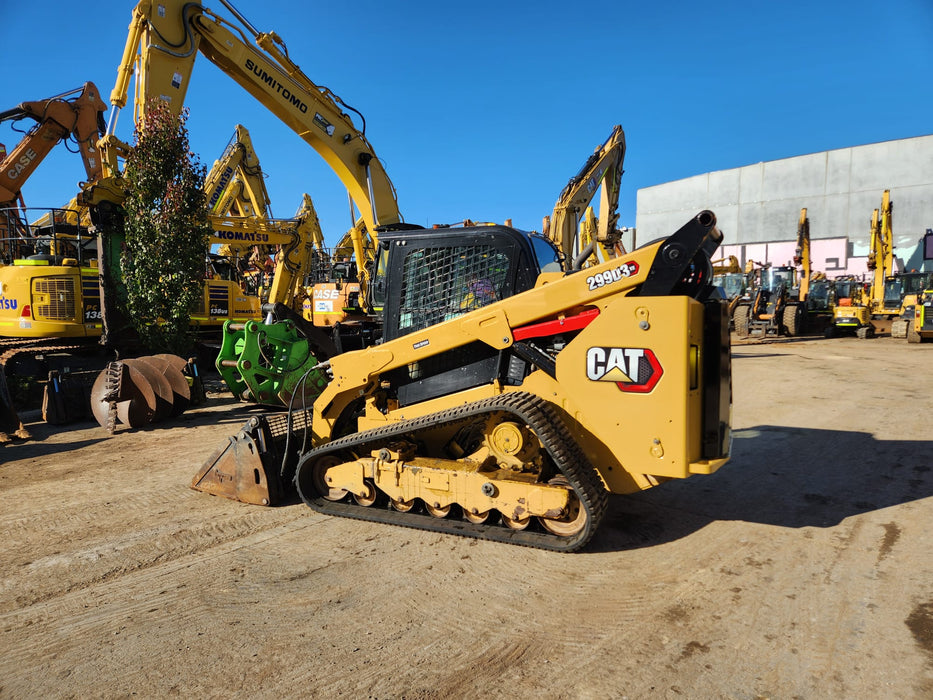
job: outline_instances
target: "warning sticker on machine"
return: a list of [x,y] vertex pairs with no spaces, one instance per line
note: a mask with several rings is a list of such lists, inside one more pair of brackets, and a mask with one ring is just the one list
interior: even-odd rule
[[313,123],[323,130],[328,136],[333,136],[335,129],[334,125],[329,122],[319,113],[315,113],[313,120]]
[[658,383],[663,373],[663,368],[652,350],[645,348],[592,347],[587,350],[586,359],[586,376],[591,381],[614,382],[621,391],[631,393],[647,393],[653,390]]

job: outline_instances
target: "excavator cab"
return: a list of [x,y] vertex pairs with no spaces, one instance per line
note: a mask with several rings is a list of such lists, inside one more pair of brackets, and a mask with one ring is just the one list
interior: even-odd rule
[[[885,310],[900,310],[907,297],[915,297],[928,287],[931,280],[931,273],[919,272],[905,272],[885,280],[883,300]],[[914,298],[908,301],[913,302]]]
[[828,312],[831,308],[831,284],[829,280],[822,279],[811,282],[809,292],[806,303],[808,311],[813,312]]

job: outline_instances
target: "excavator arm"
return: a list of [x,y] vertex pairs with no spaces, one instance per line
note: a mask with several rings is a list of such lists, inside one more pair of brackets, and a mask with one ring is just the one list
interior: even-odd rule
[[297,217],[296,238],[291,245],[283,248],[280,259],[277,263],[269,298],[270,303],[280,303],[290,307],[306,272],[310,269],[315,250],[321,251],[322,233],[319,220],[310,197],[305,193],[302,205]]
[[[599,146],[561,192],[550,217],[545,219],[544,234],[564,253],[566,270],[574,269],[574,258],[580,257],[580,264],[592,254],[597,244],[609,249],[619,240],[616,225],[618,219],[617,211],[625,149],[625,138],[621,126],[616,125],[605,142]],[[575,244],[577,232],[586,211],[597,191],[601,192],[597,227],[595,240],[581,250]]]
[[796,246],[794,260],[794,264],[800,268],[800,278],[799,285],[798,300],[802,302],[806,300],[809,293],[809,287],[811,279],[811,262],[809,221],[806,208],[802,208],[798,225]]
[[0,207],[10,206],[17,198],[24,182],[32,175],[42,161],[60,141],[72,136],[77,143],[89,181],[97,180],[102,174],[101,162],[97,152],[97,142],[104,130],[103,114],[107,107],[100,97],[99,92],[93,82],[87,82],[83,87],[45,100],[24,102],[14,108],[0,113],[0,121],[27,118],[34,119],[37,123],[0,164]]
[[[118,110],[126,104],[130,78],[138,66],[139,80],[136,101],[136,118],[144,117],[148,100],[159,99],[169,104],[173,112],[180,114],[198,50],[293,130],[327,162],[347,189],[369,231],[401,221],[394,188],[365,134],[341,108],[345,104],[329,90],[312,82],[289,57],[284,44],[276,33],[258,33],[226,0],[220,0],[238,19],[243,28],[233,25],[195,1],[173,0],[158,2],[143,0],[135,9],[111,101],[114,108],[104,143],[110,175],[118,176],[117,161],[126,148],[113,135]],[[251,36],[256,46],[250,44],[247,33]]]
[[237,124],[234,135],[221,156],[214,164],[205,179],[204,191],[212,214],[230,212],[240,216],[260,216],[271,219],[270,200],[261,167],[248,131],[244,126]]

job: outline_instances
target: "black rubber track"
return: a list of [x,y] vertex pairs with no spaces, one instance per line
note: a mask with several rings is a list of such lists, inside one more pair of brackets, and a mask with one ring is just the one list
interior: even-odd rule
[[[326,514],[410,527],[419,529],[564,552],[578,551],[592,538],[607,509],[608,495],[596,471],[580,449],[554,407],[537,396],[524,392],[513,392],[413,420],[401,422],[341,438],[306,453],[299,462],[296,471],[295,484],[302,500],[314,510]],[[414,510],[405,513],[377,505],[366,507],[358,505],[349,498],[338,502],[330,501],[315,491],[310,473],[311,467],[318,458],[328,454],[343,453],[342,459],[348,461],[356,455],[365,456],[403,437],[417,443],[419,432],[447,424],[462,422],[491,412],[506,412],[528,426],[539,439],[556,467],[567,479],[588,515],[585,527],[573,536],[563,537],[541,530],[534,530],[538,525],[534,522],[527,530],[516,531],[494,521],[476,525],[453,516],[460,509],[454,508],[449,518],[439,518]]]

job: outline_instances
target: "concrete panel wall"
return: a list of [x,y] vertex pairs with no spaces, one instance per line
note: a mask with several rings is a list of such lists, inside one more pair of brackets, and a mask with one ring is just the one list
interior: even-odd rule
[[[883,190],[890,189],[894,210],[895,254],[903,260],[915,260],[918,243],[927,228],[933,228],[933,135],[929,135],[812,154],[704,174],[639,190],[637,194],[636,228],[639,244],[668,234],[702,209],[713,209],[728,244],[768,243],[794,240],[801,207],[807,207],[812,239],[848,239],[847,258],[867,256],[870,224],[873,209],[880,207]],[[864,268],[864,263],[853,260],[853,267]]]

